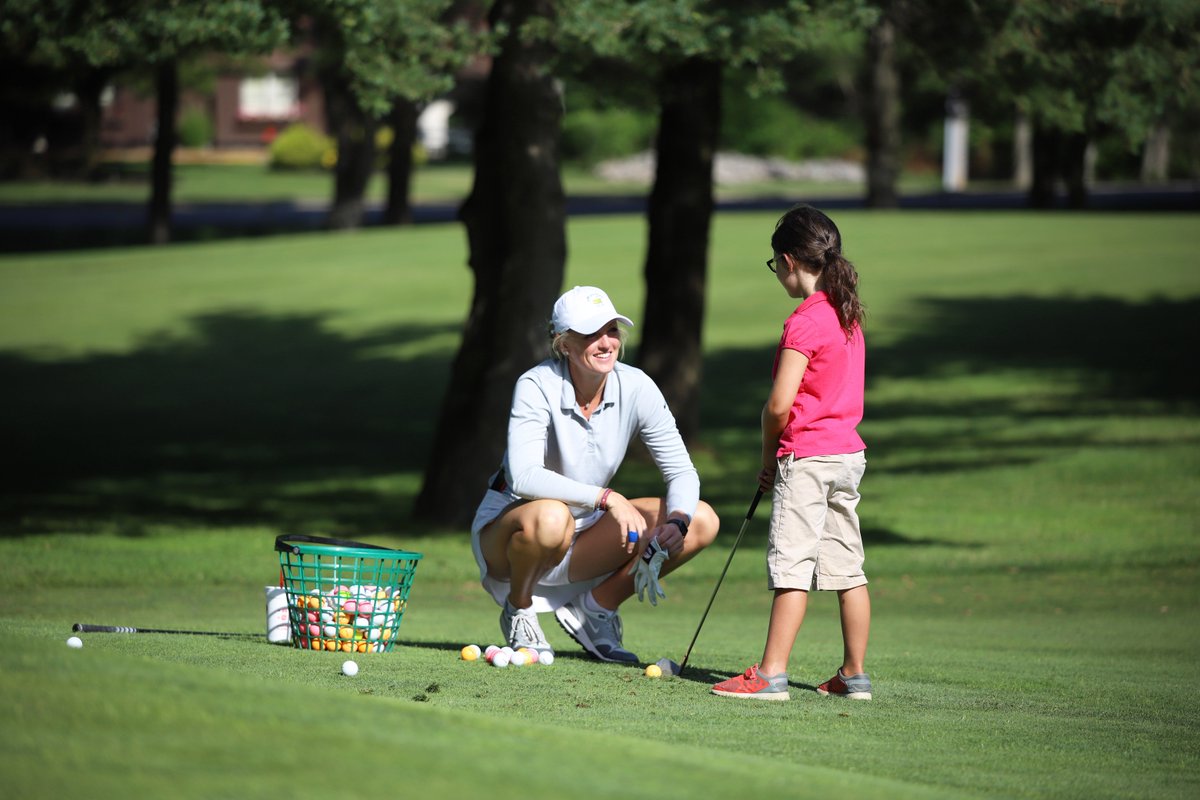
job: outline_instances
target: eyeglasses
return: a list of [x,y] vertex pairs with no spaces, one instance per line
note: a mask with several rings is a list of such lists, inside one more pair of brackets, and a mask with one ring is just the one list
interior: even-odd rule
[[769,270],[773,273],[775,273],[777,268],[776,265],[776,258],[771,258],[766,261],[766,265]]

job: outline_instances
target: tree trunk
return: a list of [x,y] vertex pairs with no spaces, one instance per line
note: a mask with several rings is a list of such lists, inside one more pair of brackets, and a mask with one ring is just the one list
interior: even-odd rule
[[1059,164],[1060,135],[1058,131],[1046,128],[1040,124],[1035,124],[1032,136],[1032,163],[1033,168],[1032,179],[1029,190],[1029,204],[1032,208],[1043,209],[1053,208],[1055,204]]
[[148,213],[149,241],[153,244],[168,243],[171,239],[172,154],[176,143],[176,117],[179,99],[178,73],[176,61],[166,61],[158,66],[156,78],[157,104],[157,118],[152,170],[152,189]]
[[334,198],[327,222],[330,229],[352,229],[361,227],[364,216],[366,191],[375,167],[375,144],[376,122],[363,110],[351,91],[340,77],[332,77],[325,81],[329,117],[336,132],[337,148],[337,162],[335,168]]
[[1141,161],[1140,178],[1143,183],[1165,183],[1169,176],[1171,130],[1165,121],[1160,120],[1150,131],[1146,140]]
[[866,100],[864,108],[867,152],[867,206],[874,208],[894,208],[898,206],[897,181],[900,169],[900,80],[896,62],[896,34],[894,21],[885,13],[868,33],[866,46],[868,70]]
[[418,105],[404,98],[397,98],[388,119],[394,135],[389,149],[387,200],[382,221],[386,225],[406,225],[412,222],[410,191],[413,168],[413,149],[417,134]]
[[559,137],[563,113],[562,98],[548,65],[554,53],[549,43],[521,38],[520,25],[536,17],[554,19],[554,0],[496,0],[490,15],[492,26],[505,22],[510,28],[488,78],[483,119],[475,140],[475,184],[460,213],[468,231],[469,263],[475,279],[474,295],[436,428],[422,489],[413,512],[420,519],[457,526],[468,524],[486,487],[486,477],[498,467],[505,447],[512,390],[518,376],[548,354],[547,321],[562,286],[566,248],[565,201],[559,169]]
[[665,71],[661,93],[660,125],[656,147],[656,175],[648,206],[649,237],[644,272],[646,287],[639,364],[662,390],[685,440],[693,439],[699,429],[699,394],[702,371],[702,340],[710,226],[713,209],[713,166],[720,131],[721,67],[718,62],[694,57]]
[[102,115],[101,96],[108,79],[108,73],[102,70],[88,69],[79,76],[75,82],[75,89],[81,113],[81,125],[77,168],[79,177],[85,180],[90,180],[96,178],[100,164],[100,140]]
[[1068,196],[1067,203],[1070,209],[1082,209],[1087,206],[1088,194],[1088,136],[1083,133],[1064,134],[1061,155]]

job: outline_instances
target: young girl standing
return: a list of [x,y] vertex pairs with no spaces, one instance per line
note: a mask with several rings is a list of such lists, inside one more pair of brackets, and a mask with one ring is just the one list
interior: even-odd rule
[[870,700],[872,687],[864,666],[870,622],[870,600],[863,568],[864,551],[856,509],[860,498],[858,488],[865,469],[865,445],[855,429],[863,416],[865,347],[861,327],[864,311],[857,293],[857,271],[842,253],[841,235],[832,220],[816,208],[801,204],[789,210],[777,223],[771,242],[774,257],[766,263],[789,296],[803,301],[785,322],[775,358],[772,389],[762,412],[762,470],[758,478],[761,489],[774,491],[767,552],[768,587],[775,592],[762,660],[740,675],[712,686],[714,695],[771,700],[788,700],[787,662],[805,615],[810,590],[830,590],[838,593],[844,648],[843,662],[834,676],[817,687],[818,694]]

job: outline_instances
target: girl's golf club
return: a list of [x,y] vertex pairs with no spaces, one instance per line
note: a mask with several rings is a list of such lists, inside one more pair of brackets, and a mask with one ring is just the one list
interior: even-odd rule
[[675,665],[667,659],[660,660],[659,665],[665,672],[669,671],[675,675],[681,674],[688,662],[690,655],[714,600],[729,567],[733,557],[763,495],[763,491],[760,487],[756,492],[747,512],[744,521],[732,547],[721,574],[716,584],[691,642],[681,664]]

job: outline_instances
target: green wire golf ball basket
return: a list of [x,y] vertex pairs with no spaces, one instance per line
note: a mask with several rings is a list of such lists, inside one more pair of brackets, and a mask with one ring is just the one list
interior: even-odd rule
[[389,652],[394,644],[412,586],[416,567],[423,554],[350,541],[298,534],[278,536],[274,547],[279,552],[281,584],[286,590],[292,645],[297,648],[352,653]]

